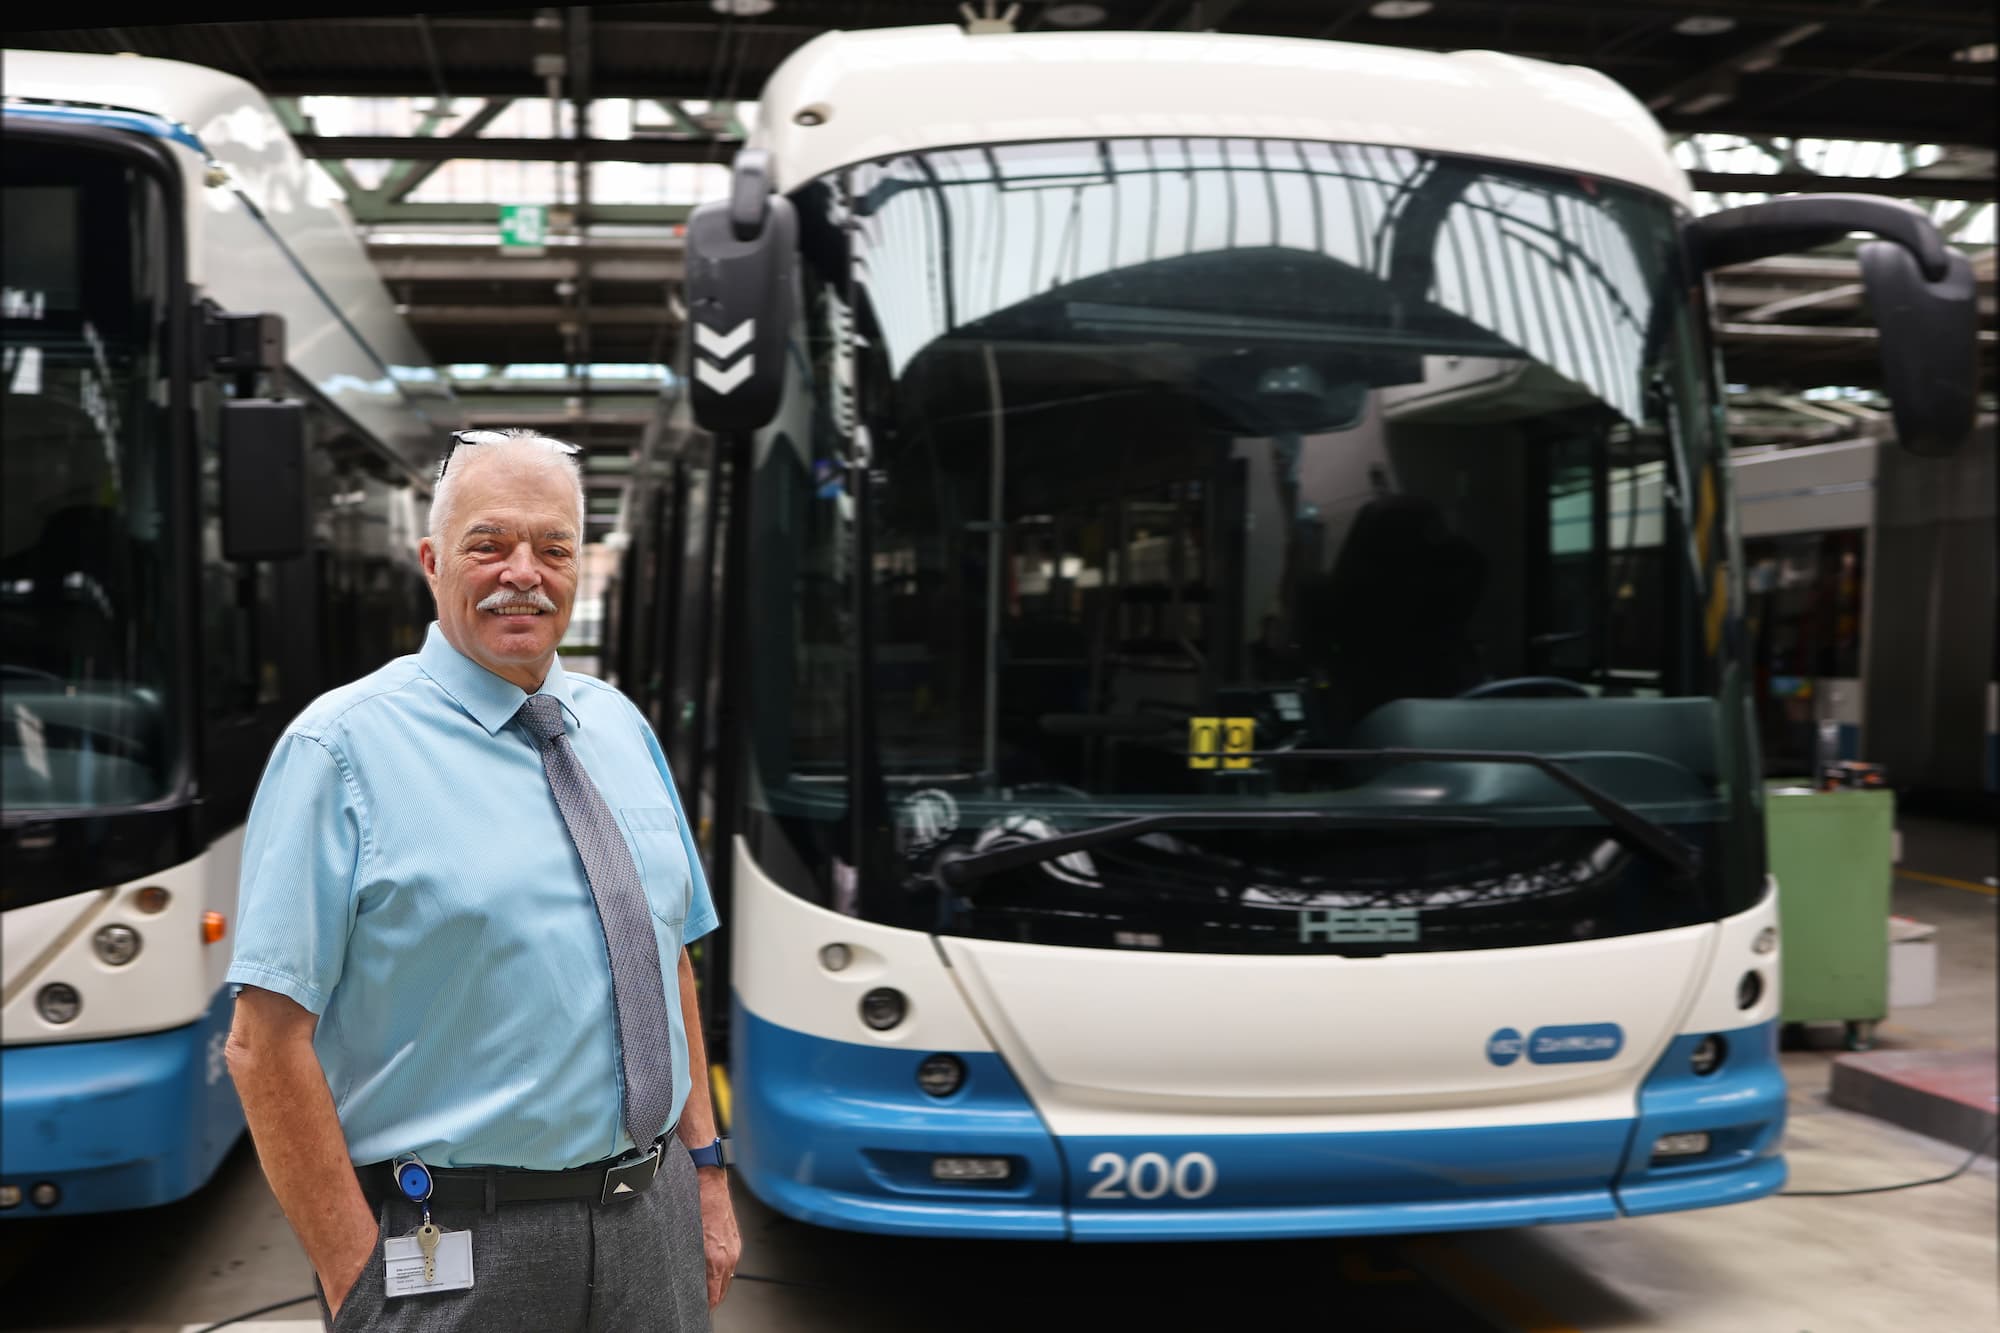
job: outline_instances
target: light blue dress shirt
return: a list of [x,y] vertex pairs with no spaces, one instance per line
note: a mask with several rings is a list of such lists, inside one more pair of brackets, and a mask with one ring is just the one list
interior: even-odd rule
[[[433,623],[422,650],[319,698],[289,726],[270,759],[248,818],[230,982],[283,993],[320,1017],[314,1041],[355,1163],[370,1163],[414,1151],[432,1165],[560,1169],[616,1155],[633,1146],[620,1121],[622,1075],[606,945],[581,861],[545,777],[538,748],[514,717],[527,694],[456,651]],[[655,921],[671,1035],[674,1085],[670,1124],[678,1118],[691,1085],[676,968],[681,947],[714,929],[718,922],[665,757],[645,720],[619,691],[591,677],[567,674],[557,660],[539,690],[561,702],[572,747],[617,817],[638,867]]]

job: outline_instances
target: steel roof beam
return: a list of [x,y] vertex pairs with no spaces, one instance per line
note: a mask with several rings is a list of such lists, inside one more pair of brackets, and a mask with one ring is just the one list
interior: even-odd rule
[[[376,191],[382,203],[396,203],[401,201],[439,169],[449,158],[439,157],[420,162],[408,158],[397,161]],[[499,98],[488,100],[449,135],[439,138],[432,133],[442,117],[435,114],[425,118],[421,137],[444,143],[461,143],[472,140],[514,103],[513,99]],[[439,108],[447,104],[440,100]]]
[[1830,192],[1875,194],[1911,199],[1933,199],[1963,201],[1988,201],[1995,198],[1996,180],[1908,175],[1889,177],[1828,176],[1809,172],[1779,172],[1773,173],[1689,171],[1690,182],[1696,190],[1715,192],[1753,192],[1757,193]]
[[[565,425],[593,428],[643,428],[653,415],[653,408],[595,407],[580,416],[561,406],[550,408],[523,408],[504,405],[489,407],[475,401],[465,405],[465,416],[478,425],[557,428]],[[593,458],[590,465],[594,470],[597,461]]]
[[622,162],[657,164],[703,163],[723,160],[719,155],[741,147],[741,140],[648,138],[624,140],[583,139],[374,136],[305,136],[298,137],[298,147],[305,156],[320,159],[387,159],[407,161],[480,160]]
[[[1789,325],[1726,322],[1719,325],[1719,336],[1726,342],[1762,342],[1789,343],[1879,341],[1880,331],[1870,326]],[[2000,336],[1991,330],[1979,330],[1978,341],[1982,346],[1993,346]]]
[[[576,306],[553,304],[509,304],[505,305],[411,305],[404,317],[416,325],[509,325],[528,328],[576,323],[580,316]],[[591,308],[588,315],[590,323],[635,326],[662,325],[678,328],[680,321],[673,310],[665,305],[598,305]]]
[[[495,257],[490,252],[438,258],[434,251],[418,257],[383,253],[390,247],[374,247],[372,252],[377,272],[386,281],[431,282],[548,282],[576,280],[582,267],[577,258],[550,254],[530,259]],[[590,261],[589,273],[594,282],[629,282],[662,283],[681,281],[684,265],[677,259],[601,258]]]
[[1765,114],[1754,108],[1737,112],[1726,107],[1698,114],[1659,112],[1656,117],[1663,128],[1674,133],[1704,133],[1914,143],[1990,148],[1993,119],[1989,103],[1978,116],[1967,116],[1945,132],[1907,123],[1891,124],[1877,121],[1833,120],[1799,112]]
[[[1991,40],[1991,16],[1967,10],[1939,10],[1911,8],[1896,2],[1869,9],[1839,8],[1810,0],[1732,0],[1720,11],[1742,22],[1786,25],[1819,22],[1836,29],[1891,32],[1901,36],[1924,32],[1946,39]],[[1666,15],[1677,19],[1697,9],[1682,0],[1620,0],[1615,4],[1600,0],[1520,0],[1514,7],[1524,10],[1588,11],[1628,19],[1638,15]]]
[[[500,204],[496,203],[425,203],[397,202],[371,206],[350,200],[350,209],[357,223],[370,226],[407,225],[480,225],[497,230]],[[690,205],[639,205],[595,204],[588,211],[584,219],[592,224],[657,226],[664,228],[683,224],[692,210]]]

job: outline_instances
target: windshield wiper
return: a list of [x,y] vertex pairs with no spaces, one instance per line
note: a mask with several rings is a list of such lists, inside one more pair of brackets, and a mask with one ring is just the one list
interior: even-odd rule
[[1484,828],[1498,822],[1490,817],[1346,812],[1315,809],[1282,809],[1247,811],[1185,811],[1134,817],[1048,838],[941,860],[936,869],[937,877],[948,887],[963,887],[988,876],[1057,859],[1078,852],[1156,832],[1185,830],[1278,829],[1307,832],[1341,828]]
[[1552,757],[1534,752],[1394,747],[1370,749],[1251,751],[1231,758],[1387,761],[1391,763],[1432,762],[1485,762],[1532,767],[1577,795],[1611,825],[1619,842],[1656,858],[1681,878],[1691,877],[1699,863],[1697,852],[1686,841],[1617,798],[1588,782]]

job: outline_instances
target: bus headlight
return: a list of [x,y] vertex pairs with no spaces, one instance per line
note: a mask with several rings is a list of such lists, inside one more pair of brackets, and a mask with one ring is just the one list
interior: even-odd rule
[[77,990],[67,983],[53,982],[42,987],[36,996],[36,1008],[39,1015],[50,1024],[65,1024],[74,1020],[81,1011],[81,997]]
[[943,1098],[957,1091],[964,1081],[965,1069],[961,1061],[951,1054],[942,1053],[929,1056],[919,1065],[916,1081],[924,1092],[934,1097]]
[[860,1003],[861,1018],[867,1026],[878,1031],[885,1031],[893,1028],[903,1021],[907,1010],[906,999],[901,992],[892,988],[879,987],[866,992]]
[[851,948],[842,943],[831,943],[822,947],[819,953],[820,962],[825,969],[832,972],[844,970],[852,960]]
[[111,966],[122,966],[132,961],[141,951],[142,939],[138,932],[129,926],[121,924],[111,924],[98,929],[93,938],[93,947],[100,960]]
[[1774,926],[1765,926],[1754,939],[1752,946],[1753,952],[1760,955],[1768,955],[1776,950],[1778,943],[1778,929]]

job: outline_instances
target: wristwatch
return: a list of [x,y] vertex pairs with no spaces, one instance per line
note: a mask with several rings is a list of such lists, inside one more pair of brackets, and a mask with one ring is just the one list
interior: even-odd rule
[[726,1165],[726,1156],[723,1137],[718,1136],[708,1145],[687,1150],[696,1167],[721,1167]]

